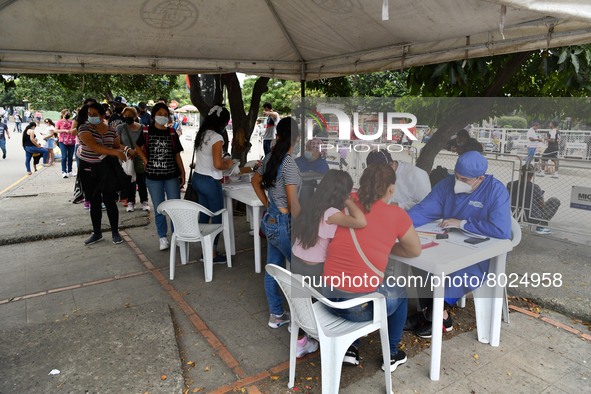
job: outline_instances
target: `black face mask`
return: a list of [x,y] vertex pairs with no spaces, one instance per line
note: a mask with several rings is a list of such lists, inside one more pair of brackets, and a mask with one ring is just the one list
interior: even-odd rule
[[70,114],[66,114],[68,115],[65,115],[65,119],[67,120],[70,119],[71,115]]
[[114,110],[115,113],[120,114],[121,114],[122,110],[123,112],[124,107],[122,107],[118,106],[120,107],[115,107]]
[[110,119],[110,115],[105,115],[105,119],[108,119],[106,120]]
[[134,118],[132,117],[124,117],[123,119],[126,124],[130,125],[134,123]]

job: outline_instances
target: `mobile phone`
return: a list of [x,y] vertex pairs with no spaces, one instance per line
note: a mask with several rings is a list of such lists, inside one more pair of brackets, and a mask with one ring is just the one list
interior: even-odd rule
[[484,242],[489,240],[491,238],[477,238],[472,237],[465,239],[464,242],[474,245]]

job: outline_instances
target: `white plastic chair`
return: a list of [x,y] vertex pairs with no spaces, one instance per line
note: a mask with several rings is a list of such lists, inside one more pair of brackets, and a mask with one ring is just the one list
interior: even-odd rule
[[[296,356],[298,332],[300,328],[319,341],[321,354],[322,386],[322,393],[338,393],[339,389],[342,364],[346,351],[355,340],[379,329],[382,346],[383,362],[386,367],[385,378],[386,392],[391,393],[390,355],[387,324],[386,303],[382,294],[376,293],[341,302],[333,302],[329,300],[307,284],[303,283],[301,275],[293,274],[280,266],[269,264],[264,268],[278,283],[286,297],[291,311],[291,325],[288,387],[293,389],[295,378]],[[346,309],[367,302],[374,302],[374,321],[360,322],[352,322],[332,314],[327,307]],[[312,303],[312,298],[316,298],[319,302]]]
[[[170,280],[174,280],[176,253],[176,245],[180,247],[181,264],[186,264],[189,257],[189,243],[194,242],[201,242],[202,247],[205,278],[206,283],[212,281],[213,273],[213,244],[215,236],[223,231],[223,235],[227,261],[227,266],[232,267],[231,261],[230,244],[230,231],[228,223],[228,214],[225,208],[216,212],[212,212],[201,205],[188,200],[178,199],[173,199],[162,202],[156,210],[160,213],[168,215],[173,223],[174,229],[171,240],[170,255]],[[200,212],[202,212],[211,217],[222,214],[222,224],[206,224],[198,222]]]
[[[511,240],[513,248],[517,247],[521,241],[522,235],[521,227],[518,221],[513,217],[511,219]],[[502,320],[509,324],[509,315],[508,298],[508,294],[505,286],[504,290],[504,299],[502,313]],[[458,306],[462,308],[466,307],[465,306],[466,298],[464,295],[458,302]],[[477,305],[480,301],[481,297],[474,297],[475,308],[478,312],[479,309]]]

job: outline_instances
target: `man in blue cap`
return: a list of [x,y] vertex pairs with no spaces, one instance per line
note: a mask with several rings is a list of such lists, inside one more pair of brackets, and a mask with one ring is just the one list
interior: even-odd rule
[[[491,175],[485,175],[488,165],[487,159],[478,152],[472,151],[459,155],[454,171],[454,175],[450,175],[435,185],[430,193],[423,200],[408,211],[415,228],[438,219],[442,219],[441,226],[461,228],[473,233],[495,238],[506,239],[511,238],[511,223],[510,196],[505,186]],[[431,323],[427,324],[430,317],[430,311],[427,305],[425,314],[421,313],[414,317],[410,317],[406,328],[412,330],[419,336],[425,338],[431,338]],[[489,268],[489,260],[485,260],[472,266],[449,275],[453,284],[453,277],[463,277],[466,273],[468,278],[475,277],[481,278],[486,276]],[[451,305],[455,304],[462,296],[480,286],[481,282],[475,287],[445,287],[445,302]],[[453,330],[452,318],[444,311],[443,330],[447,332]],[[479,283],[475,278],[471,283]],[[425,306],[424,302],[421,298],[421,305]]]

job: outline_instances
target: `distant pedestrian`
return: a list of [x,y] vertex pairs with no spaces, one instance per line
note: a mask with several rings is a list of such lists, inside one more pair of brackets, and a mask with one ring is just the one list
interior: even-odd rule
[[30,122],[28,126],[24,129],[22,140],[22,145],[26,153],[25,161],[25,165],[28,175],[32,174],[30,167],[30,161],[34,154],[39,154],[43,156],[44,166],[48,164],[47,163],[48,153],[46,149],[42,148],[36,138],[35,133],[35,129],[38,125],[34,122]]
[[267,116],[267,119],[265,123],[265,132],[263,138],[263,144],[264,156],[268,155],[271,151],[272,142],[274,141],[276,133],[276,126],[279,121],[280,116],[277,112],[273,111],[272,104],[269,102],[265,102],[263,105],[263,115]]
[[45,147],[48,151],[48,160],[49,158],[48,164],[53,165],[55,158],[54,152],[55,144],[55,125],[51,119],[47,118],[44,121],[46,128],[42,133]]
[[2,158],[6,160],[6,139],[10,139],[10,136],[7,125],[4,123],[0,123],[0,150],[1,148],[3,154]]
[[61,154],[61,167],[62,171],[61,175],[63,179],[69,176],[74,176],[73,169],[73,160],[76,142],[76,131],[73,127],[72,122],[70,119],[71,115],[69,109],[63,109],[61,112],[61,118],[56,123],[55,131],[58,135],[59,146]]
[[15,130],[13,131],[20,133],[22,132],[21,123],[22,125],[23,120],[20,114],[18,113],[19,112],[15,113]]

